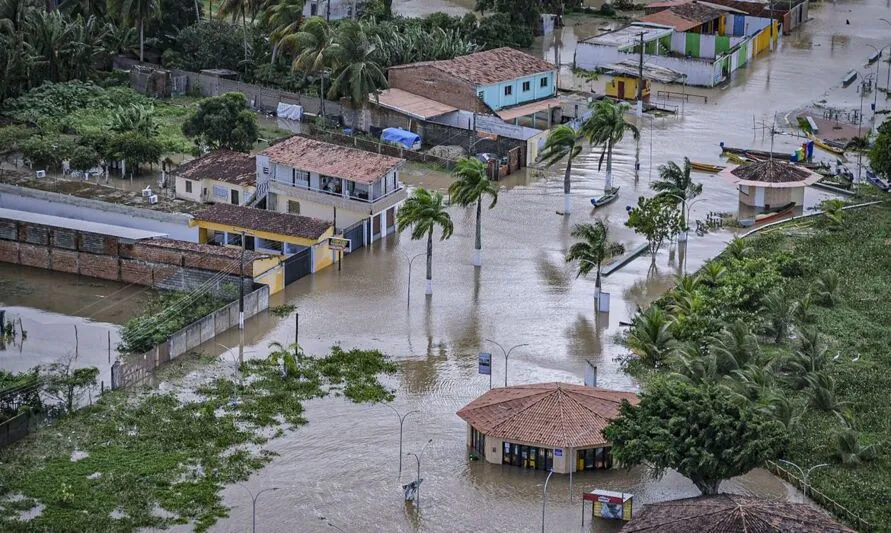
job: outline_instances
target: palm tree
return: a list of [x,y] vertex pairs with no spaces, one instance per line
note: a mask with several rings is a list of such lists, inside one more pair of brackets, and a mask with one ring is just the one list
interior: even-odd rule
[[[246,21],[246,13],[253,6],[251,0],[223,0],[218,12],[221,17],[228,15],[232,15],[233,24],[237,22],[238,15],[241,15],[243,30],[243,41],[245,62],[247,62],[248,56],[248,45]],[[245,68],[248,68],[246,63]]]
[[612,148],[623,139],[626,131],[631,131],[634,139],[639,139],[640,135],[636,126],[625,121],[624,116],[629,106],[623,103],[617,104],[610,100],[599,100],[593,106],[593,113],[591,118],[583,124],[582,130],[592,145],[598,145],[603,146],[597,170],[599,170],[606,156],[606,177],[604,189],[609,190],[612,186]]
[[333,42],[333,29],[323,17],[313,16],[306,20],[298,32],[285,36],[279,44],[283,50],[295,54],[292,65],[292,71],[300,70],[309,73],[315,73],[328,66],[331,59],[329,50]]
[[761,357],[760,347],[756,337],[744,322],[736,321],[727,325],[719,332],[707,340],[709,353],[714,356],[718,367],[718,371],[722,374],[729,374],[735,370],[742,370],[751,364],[756,363]]
[[672,322],[670,316],[657,305],[652,305],[640,314],[629,331],[626,341],[628,347],[646,367],[655,368],[663,365],[676,341],[671,333],[670,328]]
[[816,294],[822,304],[831,307],[839,301],[840,285],[840,280],[838,274],[834,271],[829,270],[820,275],[816,282],[815,287]]
[[139,39],[140,45],[139,58],[141,62],[144,61],[144,28],[146,20],[154,17],[160,15],[160,0],[108,0],[108,12],[118,15],[120,19],[132,24],[133,22],[139,29]]
[[367,102],[370,94],[376,94],[379,90],[388,88],[387,79],[381,67],[375,59],[375,48],[357,21],[347,20],[340,23],[335,33],[333,43],[330,48],[332,63],[335,69],[331,86],[328,92],[329,97],[347,96],[352,103],[354,116],[353,127],[358,129],[358,112]]
[[433,232],[438,225],[441,229],[441,240],[447,240],[453,233],[453,223],[444,205],[442,194],[436,191],[432,191],[422,188],[414,189],[412,194],[400,208],[397,214],[397,227],[400,232],[411,226],[412,230],[411,235],[412,240],[422,239],[426,235],[427,239],[426,262],[426,279],[425,294],[432,295],[432,272]]
[[570,195],[572,160],[580,154],[584,140],[582,132],[568,125],[560,125],[550,131],[543,150],[539,155],[539,160],[549,167],[567,157],[567,163],[564,175],[564,204],[563,215],[569,215],[571,210],[571,199]]
[[452,200],[458,205],[465,207],[476,203],[476,232],[475,249],[473,261],[474,266],[482,266],[481,251],[481,210],[483,197],[487,195],[491,197],[490,209],[495,207],[498,195],[498,188],[489,179],[486,173],[486,168],[481,161],[475,158],[463,158],[457,162],[456,168],[453,174],[460,179],[450,186],[449,191]]
[[681,226],[684,232],[687,232],[686,209],[687,202],[692,199],[701,194],[703,188],[701,184],[695,183],[691,178],[691,167],[690,160],[685,156],[683,169],[671,160],[666,164],[659,167],[659,179],[651,184],[652,189],[680,201],[682,205],[681,212]]
[[622,244],[608,240],[608,227],[601,219],[595,219],[594,223],[577,224],[572,231],[571,236],[580,240],[571,246],[566,257],[566,262],[578,261],[578,276],[587,276],[592,269],[596,269],[595,299],[599,299],[601,290],[601,273],[603,261],[623,254],[625,250]]
[[275,64],[280,47],[285,40],[298,33],[298,29],[303,19],[302,11],[304,6],[304,0],[283,0],[276,3],[265,6],[260,15],[260,26],[269,28],[269,39],[272,44],[271,64]]
[[773,335],[775,344],[780,344],[785,338],[789,329],[793,322],[796,311],[797,302],[787,298],[784,290],[781,288],[765,296],[761,311],[768,321],[766,330]]

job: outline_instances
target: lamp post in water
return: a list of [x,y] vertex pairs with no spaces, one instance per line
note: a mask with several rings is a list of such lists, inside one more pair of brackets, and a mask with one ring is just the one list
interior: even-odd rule
[[279,490],[279,487],[272,487],[261,490],[255,494],[246,486],[238,482],[238,486],[239,486],[249,493],[252,499],[252,533],[256,533],[256,506],[259,496],[266,492]]
[[809,468],[806,472],[800,467],[796,464],[792,462],[787,460],[779,459],[779,462],[789,465],[795,468],[802,474],[803,484],[803,490],[805,498],[807,498],[808,484],[808,480],[810,475],[812,471],[818,468],[830,466],[829,464],[819,464]]
[[413,261],[417,258],[426,255],[426,251],[415,255],[408,260],[409,267],[408,270],[408,280],[407,301],[407,305],[410,305],[411,281],[411,274]]
[[421,458],[427,446],[432,442],[432,438],[427,441],[427,442],[421,450],[421,451],[416,454],[412,452],[405,453],[408,455],[412,456],[416,459],[417,463],[416,493],[416,508],[420,511],[420,485],[421,481],[420,474],[421,462]]
[[553,470],[550,470],[546,479],[543,489],[542,511],[541,526],[541,532],[545,533],[545,519],[546,507],[547,489],[549,481],[554,472]]
[[403,428],[405,419],[411,414],[421,412],[418,410],[413,410],[408,412],[403,415],[398,412],[395,408],[388,404],[381,404],[391,409],[395,413],[399,420],[400,425],[399,444],[399,472],[398,476],[401,480],[402,467],[403,449]]
[[514,349],[525,346],[528,346],[528,344],[522,344],[516,345],[505,351],[505,348],[500,344],[492,340],[488,339],[483,339],[499,347],[502,351],[504,355],[505,365],[505,373],[504,386],[507,387],[508,383],[507,377],[508,363],[508,359],[510,354]]

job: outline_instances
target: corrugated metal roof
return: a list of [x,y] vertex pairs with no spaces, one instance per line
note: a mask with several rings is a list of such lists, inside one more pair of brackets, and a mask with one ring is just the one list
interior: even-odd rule
[[559,108],[562,106],[560,98],[551,98],[497,111],[496,113],[502,120],[509,121],[519,117],[530,115],[536,112],[542,111],[546,111],[553,108]]
[[396,88],[391,88],[383,91],[377,95],[375,102],[379,105],[422,120],[443,115],[457,110],[457,108]]
[[485,434],[511,441],[561,448],[568,447],[581,448],[601,446],[607,443],[601,432],[618,415],[621,402],[625,399],[635,405],[638,401],[637,394],[564,383],[554,382],[492,389],[458,411],[457,415]]

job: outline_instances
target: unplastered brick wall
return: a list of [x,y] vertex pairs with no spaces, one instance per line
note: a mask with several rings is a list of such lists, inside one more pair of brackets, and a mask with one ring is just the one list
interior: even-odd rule
[[[237,289],[241,269],[229,250],[208,250],[206,246],[182,241],[148,239],[141,242],[123,242],[114,236],[78,231],[67,228],[28,223],[9,219],[0,219],[0,261],[56,271],[133,284],[145,285],[163,289],[191,291],[199,287],[210,287],[213,292],[222,293]],[[249,291],[253,288],[252,262],[248,257],[243,266],[245,289]]]
[[422,65],[410,67],[391,69],[388,72],[389,87],[401,89],[449,105],[458,109],[470,110],[480,113],[491,113],[487,106],[478,98],[473,85],[432,67]]

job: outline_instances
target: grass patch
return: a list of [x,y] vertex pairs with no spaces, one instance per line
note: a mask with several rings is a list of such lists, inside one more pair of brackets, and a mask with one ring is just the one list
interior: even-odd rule
[[270,313],[278,317],[284,317],[288,316],[296,310],[296,306],[289,304],[282,305],[276,306],[269,308]]
[[[115,532],[191,523],[196,531],[203,531],[228,514],[218,495],[223,485],[244,480],[271,459],[271,452],[256,449],[268,441],[261,433],[277,435],[307,423],[303,415],[303,401],[337,394],[357,403],[391,400],[394,394],[378,381],[378,375],[394,373],[397,367],[378,351],[353,350],[346,352],[335,346],[327,357],[290,359],[283,377],[277,357],[245,362],[234,379],[218,378],[194,389],[199,399],[182,403],[175,394],[143,389],[116,391],[106,394],[96,403],[0,452],[0,530],[11,533],[31,531],[75,532],[92,531]],[[17,520],[15,512],[31,508],[28,503],[45,505],[41,514],[28,523]],[[85,458],[72,462],[71,455],[75,450],[87,453]],[[173,374],[197,362],[192,359]],[[167,511],[161,517],[156,509]]]

